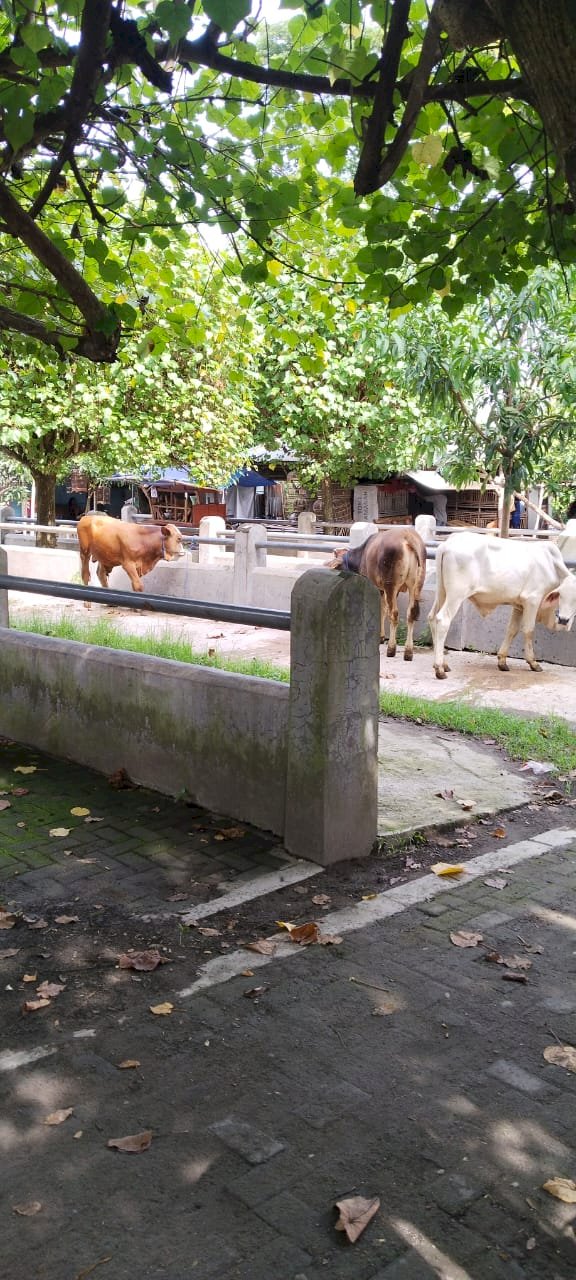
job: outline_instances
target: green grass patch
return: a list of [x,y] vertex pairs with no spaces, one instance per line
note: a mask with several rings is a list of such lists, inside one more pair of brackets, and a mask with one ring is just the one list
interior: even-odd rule
[[229,658],[216,653],[209,655],[195,651],[187,641],[175,638],[168,630],[161,634],[138,636],[126,633],[107,620],[101,619],[93,623],[82,623],[65,618],[49,623],[36,614],[18,621],[18,629],[31,633],[50,636],[120,650],[164,658],[195,665],[285,682],[289,682],[289,671],[260,658]]
[[568,722],[555,716],[527,718],[496,709],[474,707],[469,704],[455,701],[435,702],[400,693],[381,692],[379,704],[384,715],[436,726],[496,742],[513,759],[546,761],[554,764],[563,775],[576,769],[576,735]]
[[[431,701],[401,693],[380,692],[380,710],[386,716],[439,727],[482,739],[494,741],[511,759],[548,761],[555,764],[561,774],[567,774],[576,769],[576,736],[568,723],[559,717],[541,717],[527,718],[496,709],[472,707],[469,703]],[[260,658],[225,657],[217,653],[211,655],[197,652],[188,642],[175,638],[168,630],[161,634],[138,636],[126,633],[106,619],[83,623],[67,618],[48,624],[40,615],[31,615],[18,623],[19,630],[121,650],[146,654],[211,668],[286,682],[291,678],[288,670]]]

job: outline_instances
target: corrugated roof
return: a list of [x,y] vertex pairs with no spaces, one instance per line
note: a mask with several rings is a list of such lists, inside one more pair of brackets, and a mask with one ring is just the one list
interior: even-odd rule
[[442,476],[434,470],[413,470],[403,473],[413,480],[418,487],[432,493],[445,492],[450,491],[453,487],[446,483]]

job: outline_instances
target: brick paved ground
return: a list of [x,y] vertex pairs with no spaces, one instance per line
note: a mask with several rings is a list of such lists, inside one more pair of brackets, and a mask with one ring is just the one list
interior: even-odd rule
[[[0,1124],[3,1257],[9,1277],[27,1280],[200,1280],[566,1280],[574,1274],[576,1206],[553,1200],[541,1187],[551,1175],[576,1179],[576,1076],[543,1060],[546,1045],[575,1041],[576,848],[574,844],[516,866],[501,891],[478,880],[377,925],[347,935],[340,946],[310,948],[188,999],[175,996],[197,972],[184,960],[150,973],[123,972],[75,943],[73,926],[46,950],[45,936],[16,928],[2,937],[0,946],[20,946],[19,954],[2,962],[5,1019],[0,1068],[5,1103]],[[348,1247],[334,1231],[333,1201],[354,1193],[380,1196],[381,1210],[357,1244]],[[450,943],[450,931],[477,928],[491,948],[532,962],[525,984],[503,981],[503,966],[483,960],[483,948],[462,950]],[[17,1010],[30,988],[21,982],[24,972],[65,979],[66,989],[50,1007],[24,1017]],[[106,1141],[146,1129],[154,1131],[151,1148],[138,1156],[108,1150]],[[71,1106],[75,1113],[57,1128],[43,1124],[46,1114]],[[43,1206],[35,1216],[17,1216],[13,1206],[34,1200]],[[167,1017],[150,1014],[150,1005],[169,999],[175,1007]],[[118,1070],[125,1058],[138,1059],[139,1068]],[[255,984],[267,988],[258,998],[244,998]]]

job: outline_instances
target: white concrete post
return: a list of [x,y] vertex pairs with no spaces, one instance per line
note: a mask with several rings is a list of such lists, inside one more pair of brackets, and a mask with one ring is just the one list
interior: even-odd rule
[[349,538],[349,544],[351,548],[362,545],[367,539],[370,536],[378,531],[378,527],[374,522],[368,521],[356,521],[351,526]]
[[436,520],[433,515],[425,514],[421,514],[416,517],[415,522],[415,530],[418,532],[425,542],[436,539]]
[[[9,627],[9,618],[8,593],[5,588],[0,591],[0,627]],[[0,573],[4,575],[8,574],[8,555],[6,550],[0,546]]]
[[304,573],[292,591],[291,664],[285,834],[284,843],[291,853],[327,865],[338,860],[368,856],[377,838],[380,596],[375,587],[361,576],[336,573],[318,568]]
[[[199,531],[199,535],[200,539],[207,538],[215,538],[225,531],[226,527],[224,518],[219,516],[205,516],[200,520]],[[198,562],[205,565],[212,563],[226,550],[226,545],[223,540],[221,548],[215,545],[204,545],[200,544],[198,548]]]
[[[316,523],[317,523],[315,513],[310,511],[303,511],[298,514],[298,533],[310,537],[315,536],[317,532]],[[297,551],[297,558],[304,559],[309,559],[310,553],[307,551]]]
[[267,542],[267,534],[265,529],[252,525],[246,525],[238,529],[235,534],[233,585],[233,604],[248,604],[251,599],[251,576],[255,568],[266,567],[267,548],[256,548],[256,542]]

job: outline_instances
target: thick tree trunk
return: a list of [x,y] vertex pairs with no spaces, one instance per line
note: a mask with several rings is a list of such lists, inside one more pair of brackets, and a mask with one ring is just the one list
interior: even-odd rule
[[328,523],[334,523],[334,506],[332,486],[332,482],[330,478],[326,478],[322,480],[321,488],[323,511],[323,519]]
[[508,539],[510,526],[510,518],[511,512],[514,506],[514,492],[505,488],[502,503],[500,518],[500,536]]
[[493,14],[516,56],[522,73],[533,91],[536,105],[551,143],[563,167],[573,200],[576,202],[576,14],[574,0],[492,0],[485,0],[485,7]]
[[[55,497],[56,475],[52,473],[33,473],[33,477],[36,487],[37,524],[42,525],[55,525]],[[40,547],[54,547],[56,543],[56,535],[43,533],[36,533],[36,545]]]

